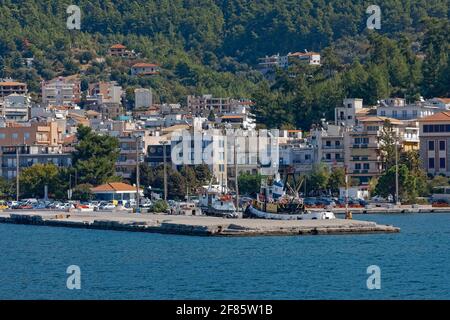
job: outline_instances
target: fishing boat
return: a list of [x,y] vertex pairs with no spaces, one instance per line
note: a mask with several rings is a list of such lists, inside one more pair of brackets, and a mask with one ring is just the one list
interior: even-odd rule
[[321,211],[315,212],[307,211],[303,203],[303,199],[299,195],[298,190],[301,184],[295,189],[290,186],[287,180],[283,183],[278,174],[272,179],[264,179],[261,184],[261,189],[255,200],[246,207],[243,216],[245,218],[274,219],[279,220],[318,220],[335,219],[334,213],[329,211]]
[[238,214],[232,196],[225,191],[222,186],[208,185],[210,186],[204,186],[201,191],[199,197],[199,206],[205,215],[220,217],[231,218],[237,218]]

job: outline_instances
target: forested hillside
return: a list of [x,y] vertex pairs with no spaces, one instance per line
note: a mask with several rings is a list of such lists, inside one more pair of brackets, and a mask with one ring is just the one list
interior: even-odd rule
[[[95,80],[115,80],[127,87],[149,86],[153,88],[160,102],[184,101],[186,94],[212,93],[216,95],[252,98],[257,101],[256,113],[259,121],[270,126],[308,126],[325,115],[332,115],[332,109],[346,96],[364,98],[369,104],[389,95],[398,95],[413,99],[419,96],[445,96],[450,94],[449,34],[449,0],[384,0],[379,4],[382,11],[382,30],[370,31],[366,30],[366,9],[374,1],[342,0],[152,0],[148,1],[112,0],[32,0],[22,1],[0,0],[0,77],[13,77],[27,82],[32,91],[39,92],[39,81],[59,75],[80,74],[85,83]],[[280,72],[273,81],[266,81],[255,69],[258,57],[304,49],[322,51],[323,67],[313,69],[294,67],[287,72]],[[110,44],[122,43],[140,53],[143,60],[160,64],[162,68],[161,76],[137,79],[129,76],[129,66],[113,59],[95,63],[95,58],[105,56]],[[79,5],[82,11],[81,31],[66,29],[66,7],[71,4]],[[23,66],[23,58],[35,57],[34,65],[31,69]]]

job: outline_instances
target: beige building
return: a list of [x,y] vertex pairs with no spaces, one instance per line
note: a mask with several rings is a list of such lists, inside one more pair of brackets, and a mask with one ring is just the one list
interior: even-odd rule
[[443,175],[450,176],[450,116],[450,112],[441,112],[419,120],[420,126],[420,156],[422,160],[423,169],[429,174],[434,175],[442,174]]
[[52,121],[54,122],[42,123],[36,123],[38,122],[20,124],[14,123],[8,123],[7,127],[0,128],[0,146],[32,145],[38,145],[50,147],[57,149],[60,148],[63,142],[63,132],[58,126],[58,122]]
[[0,81],[0,98],[3,98],[8,96],[12,94],[16,94],[23,95],[27,94],[28,90],[27,89],[27,85],[24,83],[13,81]]
[[403,126],[403,122],[395,119],[375,116],[369,116],[358,119],[358,125],[352,128],[348,128],[344,133],[345,157],[345,162],[349,176],[353,179],[358,179],[361,185],[367,185],[372,178],[380,176],[384,172],[382,155],[380,149],[380,132],[384,126],[386,119],[390,121],[400,138],[401,130]]

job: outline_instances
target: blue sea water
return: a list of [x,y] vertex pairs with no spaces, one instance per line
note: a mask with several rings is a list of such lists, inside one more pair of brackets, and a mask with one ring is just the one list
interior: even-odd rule
[[[92,230],[0,224],[0,299],[291,299],[450,299],[450,214],[403,214],[399,215],[366,215],[353,217],[362,220],[369,220],[402,227],[400,234],[321,236],[232,238],[213,238]],[[69,290],[66,286],[67,277],[66,270],[69,265],[78,265],[81,270],[81,290]],[[367,266],[376,265],[381,268],[381,290],[367,290]]]

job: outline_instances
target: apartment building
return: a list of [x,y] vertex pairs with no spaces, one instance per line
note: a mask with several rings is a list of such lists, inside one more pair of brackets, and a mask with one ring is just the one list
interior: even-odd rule
[[54,122],[44,123],[30,122],[19,124],[14,122],[10,123],[5,127],[0,127],[0,166],[1,170],[0,175],[6,178],[12,178],[16,176],[16,163],[17,152],[19,152],[19,168],[20,170],[38,163],[53,163],[59,166],[70,166],[71,162],[71,155],[63,151],[63,133],[55,120]]
[[422,160],[422,166],[427,173],[431,175],[438,175],[438,174],[450,176],[450,147],[450,112],[444,111],[425,118],[419,119],[420,129],[420,156]]
[[280,156],[279,162],[280,170],[282,171],[288,168],[293,168],[295,171],[295,173],[306,174],[311,172],[316,161],[316,156],[315,147],[306,140],[299,143],[290,143],[280,144],[280,148],[279,152]]
[[124,92],[121,86],[120,86],[115,82],[99,82],[97,83],[89,84],[88,94],[87,100],[95,100],[97,104],[110,103],[121,104]]
[[49,81],[43,81],[41,85],[42,96],[42,100],[44,105],[65,105],[76,104],[80,102],[81,98],[81,85],[79,80],[69,78],[59,77]]
[[310,142],[314,149],[314,159],[329,166],[330,169],[334,167],[344,167],[344,135],[345,127],[324,123],[322,125],[312,127],[310,135]]
[[335,108],[335,124],[339,126],[352,127],[357,124],[357,114],[363,112],[363,99],[344,99],[342,106]]
[[397,134],[401,137],[401,129],[404,124],[399,120],[375,116],[358,118],[358,125],[354,127],[346,129],[344,133],[344,150],[345,162],[349,175],[353,179],[358,180],[360,184],[367,185],[372,178],[380,176],[383,172],[383,161],[380,149],[380,131],[385,124],[385,120],[389,120]]
[[0,176],[7,179],[12,179],[16,177],[17,169],[16,165],[17,161],[17,153],[18,151],[19,165],[19,171],[37,164],[53,164],[59,167],[70,167],[72,164],[72,154],[67,152],[56,153],[51,151],[48,147],[42,146],[35,146],[23,145],[19,146],[15,145],[16,146],[0,146]]
[[221,116],[227,114],[245,114],[249,112],[249,109],[252,104],[252,102],[248,100],[239,100],[230,98],[226,98],[214,97],[211,95],[196,96],[189,95],[187,98],[187,103],[188,111],[195,115],[201,115],[207,117],[211,111],[217,116]]
[[8,121],[26,121],[29,119],[31,104],[31,100],[30,96],[22,94],[12,94],[1,100],[0,98],[0,103],[1,115]]
[[12,94],[26,95],[28,93],[27,86],[25,83],[17,82],[9,79],[7,80],[0,80],[0,98],[4,98]]
[[152,106],[153,104],[153,98],[151,89],[139,88],[134,90],[134,94],[135,92],[135,109],[144,108],[148,108]]
[[413,120],[418,119],[432,115],[437,112],[441,111],[439,107],[426,102],[417,102],[413,104],[407,104],[405,99],[399,98],[394,98],[390,99],[386,99],[381,101],[377,108],[377,115],[383,117],[387,117],[400,120]]

